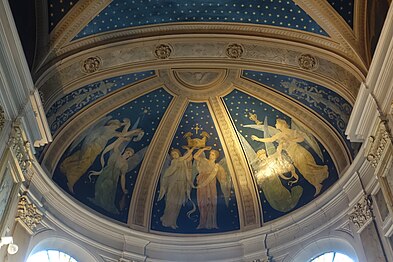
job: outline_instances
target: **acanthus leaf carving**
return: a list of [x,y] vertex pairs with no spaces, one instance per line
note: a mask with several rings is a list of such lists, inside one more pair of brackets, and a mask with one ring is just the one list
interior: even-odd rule
[[28,141],[26,136],[24,132],[18,124],[15,124],[11,133],[11,136],[9,140],[8,144],[16,159],[21,170],[23,175],[27,177],[29,169],[31,167],[33,156],[30,149],[30,142]]
[[363,229],[365,227],[372,221],[373,217],[372,205],[371,198],[366,195],[362,197],[362,198],[353,208],[350,214],[349,215],[349,219],[358,229],[358,233],[360,233]]
[[42,215],[39,211],[36,205],[30,202],[26,194],[24,194],[19,198],[17,213],[16,220],[20,222],[29,233],[32,234],[37,225],[42,222]]
[[385,125],[385,121],[381,121],[379,124],[375,134],[369,137],[369,142],[370,144],[369,149],[367,155],[367,160],[371,162],[371,165],[375,168],[377,167],[382,157],[389,140],[390,140],[388,130],[387,130]]

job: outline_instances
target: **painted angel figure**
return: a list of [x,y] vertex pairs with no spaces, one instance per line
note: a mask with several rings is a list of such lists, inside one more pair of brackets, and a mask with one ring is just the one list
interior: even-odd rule
[[[74,194],[74,185],[87,171],[97,157],[102,151],[110,139],[117,137],[125,137],[132,136],[137,133],[140,134],[143,130],[137,129],[129,130],[131,124],[129,119],[124,119],[122,124],[118,119],[111,119],[111,116],[107,116],[94,125],[83,132],[72,144],[69,150],[70,152],[82,142],[81,148],[65,159],[61,164],[60,167],[61,172],[67,177],[67,185],[70,192]],[[116,130],[123,126],[124,126],[122,131],[118,131]]]
[[[113,214],[119,214],[119,210],[116,205],[115,201],[119,177],[120,179],[120,184],[123,195],[122,199],[119,204],[121,210],[124,206],[125,196],[129,193],[126,187],[126,174],[131,171],[142,161],[146,148],[146,147],[136,153],[133,149],[129,147],[125,148],[131,140],[132,136],[128,136],[126,137],[120,137],[114,142],[106,147],[102,153],[100,159],[101,167],[101,171],[91,171],[89,175],[90,180],[92,176],[98,176],[95,185],[95,196],[89,200],[96,205]],[[107,153],[111,154],[105,163],[104,157]],[[134,130],[136,135],[141,130]]]
[[181,207],[189,200],[191,200],[190,195],[193,184],[191,180],[192,174],[192,153],[195,148],[184,147],[187,151],[182,157],[182,155],[179,149],[171,149],[170,155],[172,159],[169,166],[165,170],[161,177],[160,186],[160,191],[158,201],[162,200],[165,195],[165,207],[163,216],[160,219],[163,226],[175,229],[177,228],[177,220]]
[[[200,215],[199,224],[197,229],[211,229],[218,228],[217,221],[217,192],[216,183],[219,182],[222,192],[223,192],[226,204],[228,207],[231,190],[231,179],[228,171],[223,167],[226,166],[225,157],[218,163],[215,162],[220,156],[219,151],[210,149],[211,147],[205,147],[200,149],[195,153],[194,157],[196,164],[196,168],[198,172],[196,190],[197,188],[197,202]],[[203,151],[210,150],[209,158],[206,158]]]
[[[256,141],[268,143],[278,141],[277,154],[281,154],[284,150],[291,160],[292,160],[293,164],[310,184],[314,186],[315,190],[315,195],[319,194],[322,188],[322,183],[329,175],[327,165],[318,165],[311,153],[298,143],[305,141],[309,143],[322,160],[323,156],[317,143],[312,135],[306,133],[306,130],[297,123],[292,120],[292,125],[297,127],[298,130],[291,129],[285,120],[277,119],[276,122],[276,129],[275,133],[272,137],[260,138],[254,135],[251,138]],[[275,130],[272,127],[268,130]]]

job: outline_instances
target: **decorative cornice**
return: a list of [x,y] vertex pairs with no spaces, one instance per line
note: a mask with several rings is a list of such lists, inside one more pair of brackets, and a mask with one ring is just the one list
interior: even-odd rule
[[349,219],[358,229],[357,233],[359,233],[372,221],[373,217],[372,204],[371,199],[368,195],[364,195],[358,203],[354,206],[352,210],[349,214]]
[[28,197],[24,193],[20,198],[18,203],[16,221],[17,221],[31,234],[33,234],[34,230],[38,224],[42,221],[42,214],[38,209],[36,205],[32,203],[31,202]]
[[367,160],[371,162],[372,166],[376,169],[378,165],[387,145],[390,140],[388,131],[386,127],[386,123],[385,121],[381,121],[378,126],[376,131],[373,135],[369,137],[369,149],[367,153]]
[[30,146],[31,146],[24,132],[19,125],[15,124],[12,131],[11,132],[11,136],[8,142],[8,144],[18,164],[21,171],[24,176],[28,176],[28,172],[30,167],[31,167],[32,160],[34,157],[31,151]]

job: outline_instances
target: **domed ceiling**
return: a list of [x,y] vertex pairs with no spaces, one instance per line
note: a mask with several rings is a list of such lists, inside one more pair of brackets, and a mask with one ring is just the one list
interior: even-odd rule
[[48,25],[50,45],[37,54],[35,77],[42,95],[53,142],[35,155],[56,184],[88,210],[135,229],[160,234],[204,234],[242,231],[257,228],[276,221],[292,212],[302,212],[302,207],[319,197],[336,182],[355,157],[359,145],[348,142],[345,132],[359,86],[367,67],[363,28],[353,21],[361,21],[365,6],[353,1],[320,1],[314,4],[307,1],[130,1],[56,1],[48,0],[49,19],[44,24]]

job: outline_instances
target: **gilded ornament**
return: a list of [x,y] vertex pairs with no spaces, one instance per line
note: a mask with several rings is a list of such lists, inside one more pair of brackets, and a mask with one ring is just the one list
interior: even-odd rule
[[96,56],[94,57],[90,57],[86,59],[82,62],[81,67],[82,72],[89,74],[98,71],[101,65],[102,65],[102,61],[100,57]]
[[372,204],[371,200],[369,196],[364,196],[353,208],[350,214],[349,215],[349,219],[358,229],[358,233],[360,233],[365,226],[371,221],[373,217],[372,208]]
[[1,105],[0,106],[0,131],[4,128],[5,122],[5,113]]
[[169,58],[172,52],[172,50],[170,46],[166,44],[161,44],[157,46],[154,52],[154,55],[159,59],[165,59]]
[[230,58],[236,59],[240,58],[243,54],[244,51],[242,46],[238,44],[231,44],[227,47],[226,51],[226,55]]
[[18,203],[18,206],[16,220],[20,222],[31,234],[35,228],[42,220],[42,214],[40,213],[35,205],[29,201],[26,195],[22,195]]
[[303,54],[298,57],[298,63],[299,67],[305,70],[313,71],[317,69],[319,64],[317,58],[309,54]]

